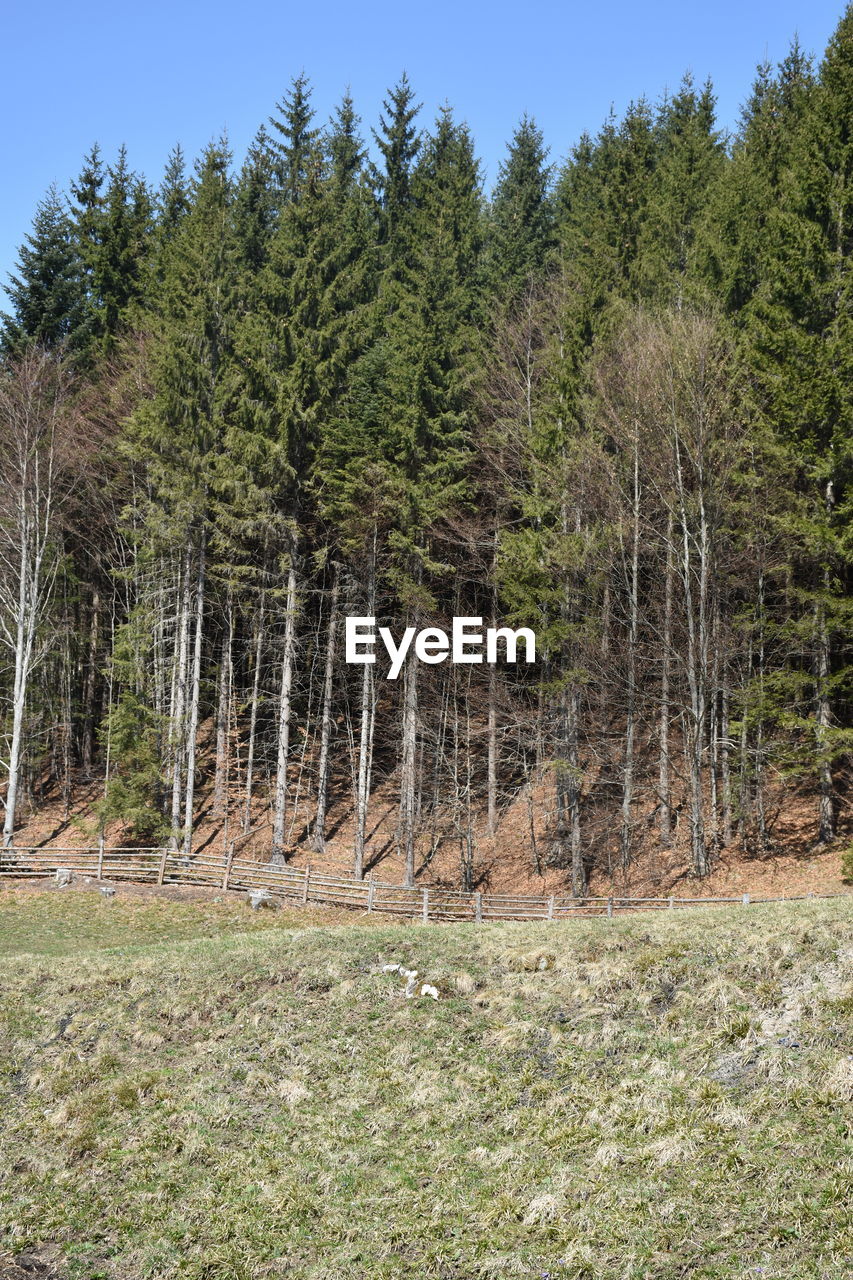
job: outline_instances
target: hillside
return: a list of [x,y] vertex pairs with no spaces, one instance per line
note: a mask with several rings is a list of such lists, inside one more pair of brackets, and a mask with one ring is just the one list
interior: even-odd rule
[[[5,958],[2,1004],[3,1132],[0,1142],[0,1219],[7,1277],[66,1277],[70,1280],[246,1280],[285,1275],[298,1280],[460,1280],[504,1276],[663,1280],[682,1275],[712,1280],[761,1275],[779,1280],[836,1280],[853,1258],[848,1200],[853,1089],[853,920],[848,902],[815,903],[673,919],[595,920],[555,926],[323,928],[288,912],[259,932],[234,933],[214,903],[191,926],[192,905],[105,902],[96,894],[32,894],[0,893],[0,935],[26,923],[34,950]],[[440,999],[405,999],[395,963],[411,966],[440,989]],[[124,913],[122,946],[104,950],[93,935],[115,908]],[[88,939],[75,942],[89,910]]]
[[[837,838],[825,847],[814,844],[818,798],[814,789],[778,786],[771,794],[768,848],[747,850],[738,840],[716,852],[707,878],[691,876],[687,824],[676,826],[670,848],[662,850],[653,825],[638,815],[633,859],[626,873],[620,868],[617,826],[602,830],[586,852],[590,894],[616,892],[629,896],[736,896],[744,893],[772,897],[845,892],[850,886],[842,877],[842,854],[853,838],[853,821],[846,798],[850,787],[849,770],[838,770],[835,786],[840,798]],[[538,895],[571,892],[571,869],[555,857],[548,786],[520,788],[500,812],[494,837],[488,834],[483,811],[474,813],[471,885],[484,891]],[[336,872],[352,870],[356,815],[352,797],[343,781],[331,792],[325,851],[317,852],[311,836],[316,800],[309,778],[294,776],[288,830],[288,863]],[[243,809],[236,788],[229,803],[227,822],[213,813],[211,780],[214,772],[211,751],[206,743],[199,755],[199,798],[193,844],[195,852],[226,851],[233,840],[241,854],[265,863],[270,857],[272,834],[271,813],[260,796],[253,805],[249,837],[242,835]],[[16,834],[17,846],[78,846],[97,841],[96,805],[102,794],[104,783],[77,781],[67,807],[55,786],[45,785],[39,804],[25,816]],[[390,883],[402,883],[406,862],[400,851],[398,824],[399,780],[393,775],[373,792],[368,809],[365,870]],[[465,843],[446,822],[437,841],[427,830],[418,842],[417,881],[421,886],[461,887]],[[131,833],[117,821],[106,828],[107,845],[133,843]]]

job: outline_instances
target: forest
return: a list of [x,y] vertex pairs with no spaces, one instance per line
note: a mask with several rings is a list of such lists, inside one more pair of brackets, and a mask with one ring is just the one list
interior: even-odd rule
[[[70,802],[81,781],[98,785],[94,827],[191,856],[201,797],[229,840],[262,827],[267,857],[281,864],[301,845],[323,854],[333,807],[350,814],[352,872],[364,875],[373,796],[394,794],[396,844],[409,884],[442,841],[456,849],[459,887],[476,885],[478,841],[497,834],[508,806],[535,797],[546,832],[532,852],[583,896],[592,868],[628,869],[642,841],[680,848],[689,874],[706,877],[723,847],[772,851],[779,797],[794,787],[809,798],[814,844],[832,843],[847,812],[845,772],[853,746],[850,588],[853,545],[853,6],[818,62],[794,43],[783,63],[759,66],[733,137],[716,124],[714,87],[689,78],[661,101],[640,100],[581,140],[545,139],[531,116],[519,121],[489,195],[469,128],[447,106],[429,123],[405,74],[388,92],[375,126],[364,125],[348,93],[326,125],[317,118],[307,76],[296,77],[242,160],[219,138],[190,166],[177,146],[156,183],[93,146],[68,192],[52,188],[39,204],[9,284],[0,337],[0,794],[4,847],[48,795]],[[536,663],[405,665],[395,681],[376,665],[344,662],[345,618],[358,616],[393,629],[451,628],[454,616],[535,632]]]

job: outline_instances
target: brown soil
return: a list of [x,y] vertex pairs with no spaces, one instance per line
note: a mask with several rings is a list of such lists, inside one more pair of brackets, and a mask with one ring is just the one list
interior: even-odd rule
[[[839,838],[828,846],[815,846],[817,804],[815,795],[803,789],[780,789],[768,796],[769,842],[761,854],[734,844],[715,853],[711,875],[701,880],[690,875],[686,819],[677,824],[671,848],[660,848],[652,813],[635,815],[634,856],[626,874],[619,865],[617,819],[612,815],[597,827],[589,819],[590,847],[588,862],[590,893],[601,895],[702,897],[727,896],[779,897],[849,892],[841,874],[841,855],[853,839],[853,816],[846,799],[848,779],[840,778]],[[554,865],[548,825],[549,790],[542,786],[531,795],[520,794],[502,811],[496,834],[488,837],[483,825],[475,832],[474,887],[492,893],[511,892],[536,896],[570,892],[570,876],[565,866]],[[90,846],[97,840],[91,807],[101,794],[100,783],[77,785],[67,812],[61,800],[50,792],[16,832],[16,845],[56,848]],[[313,850],[309,834],[314,800],[303,788],[301,798],[291,812],[288,860],[297,867],[309,865],[331,872],[349,872],[352,866],[353,808],[348,789],[330,806],[325,852]],[[269,811],[260,798],[254,806],[250,834],[242,837],[239,816],[242,808],[237,792],[233,797],[227,826],[211,817],[209,797],[202,788],[193,850],[222,853],[234,837],[239,855],[265,861],[269,858],[271,830]],[[385,882],[401,883],[405,865],[396,843],[397,783],[392,778],[374,791],[369,815],[366,870]],[[423,839],[417,869],[419,884],[460,888],[462,843],[456,836]],[[119,826],[106,831],[107,845],[131,843]],[[208,891],[185,888],[166,891],[205,895]]]
[[58,1269],[57,1259],[60,1253],[52,1247],[15,1255],[0,1251],[0,1280],[61,1280],[65,1273]]

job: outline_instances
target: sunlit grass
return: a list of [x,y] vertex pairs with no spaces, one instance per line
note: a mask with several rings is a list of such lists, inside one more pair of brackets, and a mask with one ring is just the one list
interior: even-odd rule
[[77,955],[90,951],[226,935],[276,928],[304,928],[306,923],[323,924],[328,922],[367,923],[367,917],[341,910],[286,908],[282,910],[253,912],[247,907],[244,894],[224,893],[193,901],[173,900],[167,897],[143,897],[119,888],[116,898],[104,898],[96,887],[50,891],[0,887],[0,957],[24,953],[48,955]]
[[[254,918],[242,904],[225,904],[239,933],[208,908],[184,903],[215,936],[162,943],[166,907],[147,903],[128,908],[122,950],[91,950],[76,957],[20,956],[5,960],[0,1022],[4,1089],[0,1151],[0,1219],[9,1251],[59,1244],[72,1280],[187,1276],[195,1280],[247,1280],[265,1276],[448,1280],[514,1276],[636,1280],[841,1277],[851,1270],[853,911],[840,901],[553,925],[294,927],[304,916]],[[400,976],[380,971],[394,961],[416,968],[443,993],[438,999],[405,1000]],[[88,902],[99,925],[102,903]]]

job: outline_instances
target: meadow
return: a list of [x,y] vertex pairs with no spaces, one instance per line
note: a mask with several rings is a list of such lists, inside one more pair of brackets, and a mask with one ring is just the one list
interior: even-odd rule
[[[252,914],[240,899],[202,903],[3,890],[0,894],[2,1117],[0,1140],[0,1275],[24,1254],[37,1274],[80,1280],[254,1280],[281,1275],[301,1280],[489,1280],[493,1277],[744,1280],[834,1280],[852,1270],[853,912],[847,899],[533,925],[401,925],[290,910]],[[394,963],[415,969],[441,996],[407,999]]]

